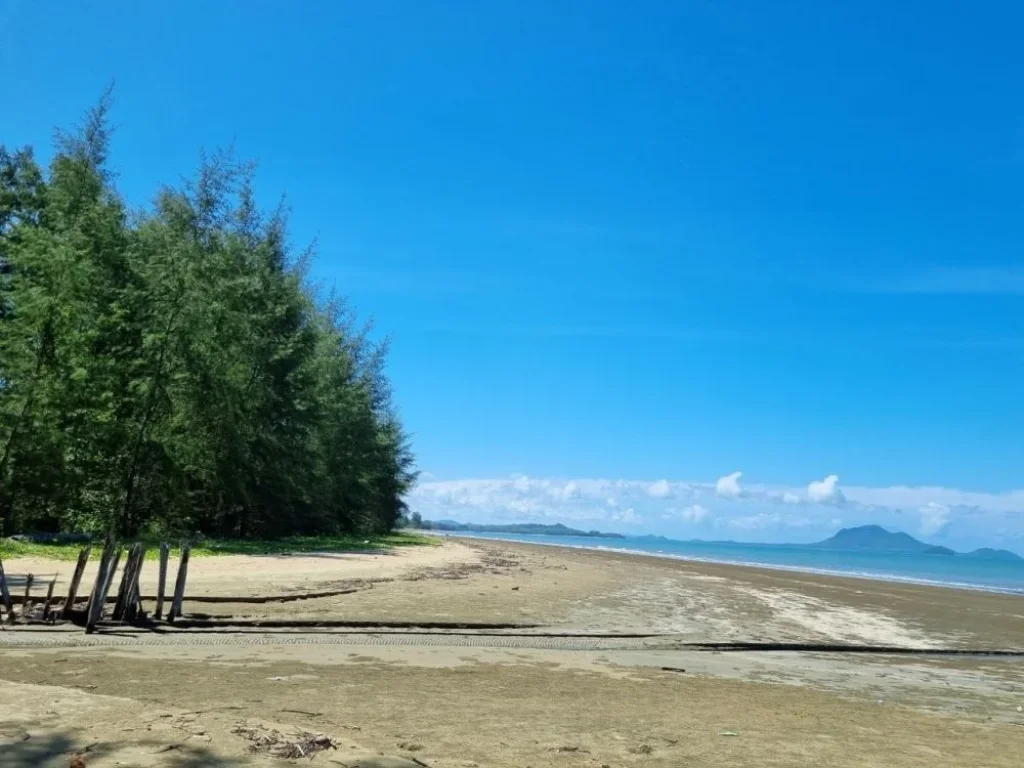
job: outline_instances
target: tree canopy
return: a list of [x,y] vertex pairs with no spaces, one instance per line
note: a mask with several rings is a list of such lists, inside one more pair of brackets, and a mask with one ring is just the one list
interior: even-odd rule
[[260,211],[253,193],[253,168],[223,153],[203,160],[193,180],[159,189],[151,205],[136,211],[119,195],[108,167],[108,99],[103,99],[74,134],[58,134],[51,163],[41,169],[31,149],[0,148],[0,534],[26,531],[194,532],[239,537],[391,530],[405,510],[402,497],[414,479],[412,454],[393,405],[385,370],[386,344],[374,343],[342,300],[312,288],[304,272],[311,254],[291,252],[286,209]]

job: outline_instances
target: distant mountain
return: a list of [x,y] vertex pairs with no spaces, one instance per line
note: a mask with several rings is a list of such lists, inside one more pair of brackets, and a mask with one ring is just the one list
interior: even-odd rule
[[922,542],[903,532],[891,532],[877,525],[867,525],[851,528],[844,528],[828,539],[810,546],[824,549],[868,551],[898,553],[932,554],[953,555],[954,551],[944,547],[936,546]]
[[1004,549],[980,548],[964,554],[964,556],[979,559],[991,560],[1009,562],[1017,562],[1024,561],[1024,559],[1015,553]]
[[866,525],[841,530],[828,539],[809,546],[825,549],[854,551],[868,551],[886,553],[900,553],[966,557],[1007,562],[1014,561],[1024,561],[1020,556],[1007,550],[987,548],[977,549],[968,553],[959,553],[947,547],[927,544],[903,532],[891,532],[877,525]]
[[484,524],[462,523],[450,520],[434,521],[423,520],[421,525],[422,529],[452,532],[505,533],[559,536],[605,538],[621,539],[625,538],[622,534],[601,532],[596,530],[586,531],[570,528],[562,524],[547,525],[543,524]]

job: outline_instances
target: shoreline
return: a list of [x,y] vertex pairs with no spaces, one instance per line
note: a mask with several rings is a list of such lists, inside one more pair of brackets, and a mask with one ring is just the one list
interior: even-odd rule
[[[557,768],[773,765],[880,766],[983,765],[1016,768],[1024,739],[1024,656],[997,657],[984,652],[1020,648],[1024,619],[1017,596],[713,563],[593,548],[468,537],[443,537],[436,546],[398,552],[298,557],[275,555],[196,559],[195,587],[221,594],[284,592],[350,583],[351,594],[275,604],[223,604],[217,611],[267,624],[263,627],[215,628],[216,636],[191,628],[128,629],[84,635],[74,628],[12,627],[1,633],[0,754],[24,750],[13,765],[55,765],[35,757],[55,742],[64,767],[68,751],[92,748],[98,764],[167,765],[169,751],[190,764],[265,765],[268,759],[253,754],[240,723],[270,732],[327,734],[349,765],[413,765],[410,756],[436,767]],[[527,625],[509,633],[390,630],[385,624],[398,621],[462,624],[498,622]],[[370,630],[275,627],[272,620],[348,619],[375,624]],[[720,650],[707,645],[807,645],[803,648]],[[843,652],[850,645],[875,649],[867,654]]]
[[[748,569],[762,569],[787,573],[819,575],[829,577],[925,587],[1000,595],[1024,596],[1024,588],[1002,587],[990,585],[921,578],[891,573],[818,568],[807,566],[736,560],[609,546],[533,540],[518,538],[506,538],[501,534],[462,532],[422,531],[426,534],[452,540],[464,539],[551,547],[585,551],[602,552],[667,560],[674,562],[695,563],[722,566],[732,566]],[[531,534],[517,534],[525,537]]]

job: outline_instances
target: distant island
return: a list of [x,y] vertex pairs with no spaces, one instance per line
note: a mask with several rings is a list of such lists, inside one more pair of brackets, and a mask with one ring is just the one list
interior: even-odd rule
[[980,559],[1006,561],[1024,561],[1020,556],[1007,550],[987,548],[978,549],[967,553],[959,553],[947,547],[927,544],[903,532],[891,532],[877,525],[865,525],[860,527],[844,528],[826,540],[809,545],[814,548],[851,551],[867,551],[884,553],[924,554],[929,555],[966,557]]
[[448,532],[502,533],[557,536],[620,539],[625,538],[622,534],[602,532],[594,530],[586,531],[571,528],[561,524],[540,524],[534,523],[512,524],[484,524],[464,523],[448,520],[434,521],[419,519],[414,515],[409,521],[409,527],[421,529]]

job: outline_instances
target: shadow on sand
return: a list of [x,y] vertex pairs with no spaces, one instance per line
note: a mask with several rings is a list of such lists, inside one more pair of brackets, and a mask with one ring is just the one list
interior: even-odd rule
[[[5,768],[68,768],[77,765],[73,761],[79,755],[82,762],[77,764],[88,766],[102,758],[110,755],[118,749],[116,744],[89,744],[67,732],[54,732],[23,738],[17,736],[0,739],[0,764]],[[186,744],[176,745],[169,749],[166,744],[155,742],[133,742],[132,746],[143,749],[151,755],[151,763],[127,763],[134,765],[166,766],[170,768],[231,768],[248,764],[234,759],[216,755],[205,746]]]

